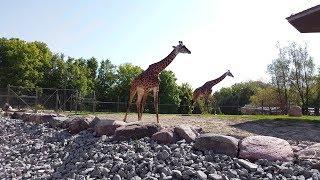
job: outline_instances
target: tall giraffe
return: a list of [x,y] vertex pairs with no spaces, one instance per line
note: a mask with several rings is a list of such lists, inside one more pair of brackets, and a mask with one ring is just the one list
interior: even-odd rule
[[159,123],[158,108],[158,96],[160,80],[159,77],[160,72],[166,68],[174,59],[179,53],[184,53],[191,54],[191,51],[186,48],[185,45],[183,45],[182,41],[179,41],[179,45],[172,47],[174,48],[170,54],[162,60],[153,64],[149,65],[149,67],[134,79],[131,83],[128,106],[124,119],[125,123],[126,121],[128,111],[129,112],[131,105],[131,103],[135,95],[137,94],[137,98],[136,103],[138,114],[138,120],[141,120],[144,107],[146,103],[147,97],[149,91],[153,91],[155,112],[156,112],[157,123]]
[[230,71],[228,69],[228,71],[224,73],[224,74],[217,78],[213,80],[209,81],[208,81],[203,85],[195,90],[193,93],[193,99],[192,97],[193,102],[197,101],[199,97],[205,97],[207,100],[212,91],[212,87],[220,82],[227,76],[229,76],[234,77]]

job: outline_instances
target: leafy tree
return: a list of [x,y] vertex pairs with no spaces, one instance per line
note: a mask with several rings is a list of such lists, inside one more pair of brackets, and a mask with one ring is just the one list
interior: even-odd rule
[[51,63],[52,55],[50,50],[45,43],[39,42],[28,42],[15,38],[10,39],[2,38],[0,40],[0,87],[5,87],[9,84],[13,85],[22,86],[34,87],[38,86],[42,83],[44,76],[45,72],[49,69]]
[[115,84],[117,76],[116,73],[116,66],[112,64],[110,60],[103,60],[102,62],[101,60],[100,66],[98,69],[97,81],[95,91],[96,89],[97,98],[101,101],[106,101],[115,100],[113,95],[114,91],[113,91]]
[[89,59],[86,61],[87,68],[89,69],[91,79],[93,80],[91,81],[95,81],[96,79],[98,66],[98,62],[97,62],[96,58],[93,57]]
[[64,61],[64,55],[62,54],[55,54],[52,56],[51,63],[52,61],[51,65],[45,73],[45,74],[41,87],[58,88],[64,88],[64,85],[67,83],[63,80],[65,80],[66,64]]
[[271,76],[271,83],[278,88],[277,89],[277,90],[279,97],[284,97],[280,103],[280,106],[284,112],[285,113],[287,113],[288,109],[289,94],[290,74],[290,60],[287,59],[287,53],[286,48],[280,47],[278,44],[278,51],[279,49],[278,58],[273,61],[269,66],[268,64],[268,71]]
[[307,109],[310,103],[310,91],[311,85],[313,82],[314,65],[312,57],[309,56],[308,51],[306,46],[304,47],[299,46],[295,43],[291,43],[288,47],[288,57],[289,59],[292,63],[292,67],[290,73],[290,85],[291,85],[293,89],[295,89],[299,96],[301,101],[302,106],[302,110],[303,108],[305,114],[307,113]]
[[158,109],[160,113],[177,113],[178,107],[180,103],[179,92],[179,88],[176,82],[177,78],[176,80],[175,74],[171,71],[170,71],[165,70],[160,73],[160,80],[159,99],[159,104],[162,104],[162,107]]
[[207,114],[212,113],[217,114],[215,113],[220,112],[216,105],[216,102],[214,96],[210,95],[206,100],[204,97],[200,97],[194,104],[193,113],[196,114]]
[[131,83],[133,79],[137,76],[143,71],[141,67],[133,65],[129,63],[125,63],[118,66],[117,71],[117,79],[115,83],[115,87],[114,98],[119,97],[120,99],[120,101],[125,102],[128,100],[128,96]]
[[68,58],[66,64],[66,68],[64,73],[63,71],[64,77],[64,86],[65,88],[74,89],[78,90],[81,96],[85,96],[92,92],[93,83],[91,78],[90,75],[90,71],[87,67],[85,61],[82,59],[76,59],[69,57]]
[[320,101],[320,69],[319,67],[318,72],[316,76],[314,76],[314,82],[315,82],[314,84],[311,88],[311,93],[312,95],[310,105],[312,105],[314,107],[315,115],[319,115]]
[[214,93],[215,99],[216,97],[217,104],[220,108],[221,112],[224,114],[238,114],[240,113],[239,108],[242,107],[250,102],[250,98],[256,91],[259,87],[266,87],[265,83],[263,83],[259,81],[250,81],[246,82],[240,83],[235,84],[228,88],[224,88],[220,89],[220,91]]
[[181,100],[178,108],[178,112],[182,114],[190,114],[192,111],[192,92],[193,94],[192,88],[188,83],[184,83],[180,86],[179,87],[179,99]]
[[272,87],[267,87],[269,88],[260,88],[256,91],[254,95],[250,97],[250,100],[252,104],[256,106],[271,107],[275,107],[279,106],[281,102],[279,100],[283,98],[281,97],[279,97],[279,95],[276,89]]

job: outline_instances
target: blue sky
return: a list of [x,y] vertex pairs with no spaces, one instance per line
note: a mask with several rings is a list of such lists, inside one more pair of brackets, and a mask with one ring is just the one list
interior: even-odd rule
[[179,83],[188,82],[195,88],[207,81],[215,78],[223,73],[229,68],[236,77],[232,79],[227,79],[215,87],[217,89],[231,85],[237,82],[248,80],[268,80],[266,68],[277,55],[275,46],[278,40],[282,45],[291,40],[308,43],[311,55],[315,58],[315,62],[319,65],[320,51],[320,34],[300,34],[285,20],[287,16],[313,6],[320,3],[319,1],[283,0],[258,1],[250,0],[245,1],[227,0],[177,0],[173,1],[167,0],[156,1],[142,0],[116,0],[112,1],[102,0],[84,0],[34,1],[0,0],[0,6],[2,10],[0,18],[0,37],[17,37],[29,41],[43,41],[55,52],[61,52],[68,56],[89,58],[93,56],[102,59],[110,59],[113,63],[118,65],[125,62],[129,62],[147,69],[148,65],[164,58],[180,40],[192,51],[192,55],[180,54],[168,68],[176,73]]

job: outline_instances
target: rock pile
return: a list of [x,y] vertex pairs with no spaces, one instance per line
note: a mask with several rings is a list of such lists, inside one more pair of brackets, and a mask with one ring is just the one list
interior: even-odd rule
[[70,118],[49,114],[40,114],[20,113],[16,112],[11,116],[19,119],[0,119],[0,179],[25,178],[43,178],[64,179],[68,178],[79,179],[101,178],[110,179],[233,179],[286,179],[297,179],[320,178],[319,154],[320,150],[319,143],[295,152],[297,158],[293,161],[294,157],[293,150],[287,141],[278,138],[266,136],[252,136],[240,140],[230,136],[225,136],[211,133],[201,134],[201,129],[192,126],[184,125],[163,128],[156,124],[131,124],[105,119],[100,119],[96,117],[80,117]]

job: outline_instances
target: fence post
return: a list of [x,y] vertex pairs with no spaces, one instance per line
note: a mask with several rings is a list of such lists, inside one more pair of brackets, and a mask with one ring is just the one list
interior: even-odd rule
[[93,113],[95,113],[96,109],[96,95],[94,90],[93,92]]
[[117,112],[119,112],[119,105],[120,101],[119,103],[120,99],[119,101],[119,95],[117,98]]
[[76,93],[75,96],[75,114],[77,114],[77,110],[78,98],[78,91],[74,92]]
[[62,108],[64,112],[66,109],[66,87],[64,87],[63,94],[63,99],[62,104],[63,102],[62,106],[63,104]]
[[58,103],[59,99],[58,90],[56,90],[56,101],[55,108],[56,112],[58,112],[58,108],[59,104]]
[[36,90],[36,94],[35,107],[35,113],[39,112],[38,111],[38,90],[36,87],[35,92]]
[[10,84],[8,84],[7,89],[7,100],[6,100],[9,105],[10,99]]

